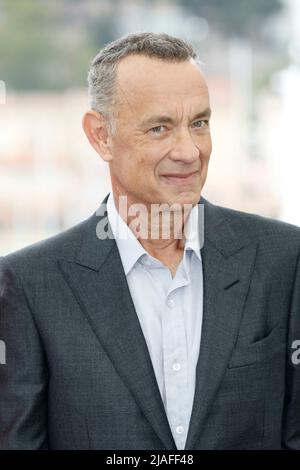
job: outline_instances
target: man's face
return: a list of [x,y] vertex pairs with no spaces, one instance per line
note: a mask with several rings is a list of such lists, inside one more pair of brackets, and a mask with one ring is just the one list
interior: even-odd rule
[[[109,164],[113,190],[116,196],[127,195],[129,203],[142,203],[148,206],[152,203],[183,204],[198,204],[201,191],[206,179],[209,159],[212,147],[209,126],[210,109],[208,89],[202,74],[193,60],[173,63],[137,55],[133,55],[122,60],[118,67],[117,78],[116,131],[112,137],[110,147],[111,160]],[[184,179],[182,175],[190,175]]]

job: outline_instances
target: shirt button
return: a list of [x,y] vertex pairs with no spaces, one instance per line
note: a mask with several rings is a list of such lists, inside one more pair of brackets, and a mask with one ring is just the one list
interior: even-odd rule
[[174,371],[178,371],[182,368],[181,367],[180,363],[176,362],[174,363],[173,364],[173,369]]
[[182,434],[184,431],[184,430],[183,426],[180,425],[176,427],[176,431],[178,434]]
[[167,303],[168,307],[173,308],[175,306],[175,302],[171,299],[169,299]]

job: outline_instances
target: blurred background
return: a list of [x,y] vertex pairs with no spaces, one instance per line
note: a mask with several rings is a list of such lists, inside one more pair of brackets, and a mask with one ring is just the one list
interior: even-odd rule
[[212,123],[213,150],[208,179],[202,194],[214,203],[283,220],[300,226],[300,156],[298,140],[298,117],[300,106],[300,0],[294,0],[83,0],[0,0],[0,256],[58,232],[84,219],[94,212],[110,189],[108,168],[90,146],[81,127],[82,115],[88,107],[87,76],[90,61],[105,44],[129,32],[146,31],[164,32],[176,35],[191,42],[198,51],[210,89],[213,112]]

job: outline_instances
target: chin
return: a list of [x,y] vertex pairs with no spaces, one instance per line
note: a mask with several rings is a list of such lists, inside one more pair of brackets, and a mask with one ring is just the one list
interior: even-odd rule
[[178,203],[182,205],[187,204],[195,205],[199,202],[201,194],[200,190],[199,192],[183,192],[173,197],[173,203]]
[[196,205],[200,199],[201,191],[199,188],[196,190],[183,191],[176,193],[170,191],[166,192],[160,192],[160,194],[155,197],[155,202],[159,204],[167,204],[170,206],[173,204],[179,204],[182,206],[185,204],[189,204]]

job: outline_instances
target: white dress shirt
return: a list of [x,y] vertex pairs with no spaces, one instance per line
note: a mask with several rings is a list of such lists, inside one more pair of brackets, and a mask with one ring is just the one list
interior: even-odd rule
[[203,279],[199,235],[199,231],[193,229],[197,227],[198,215],[198,209],[197,204],[192,210],[188,217],[185,247],[183,256],[173,279],[169,269],[160,261],[149,254],[144,248],[119,214],[111,192],[107,202],[107,215],[120,255],[130,291],[149,352],[158,385],[169,423],[177,448],[182,450],[185,446],[194,398],[196,366],[199,353],[201,335],[203,308]]

